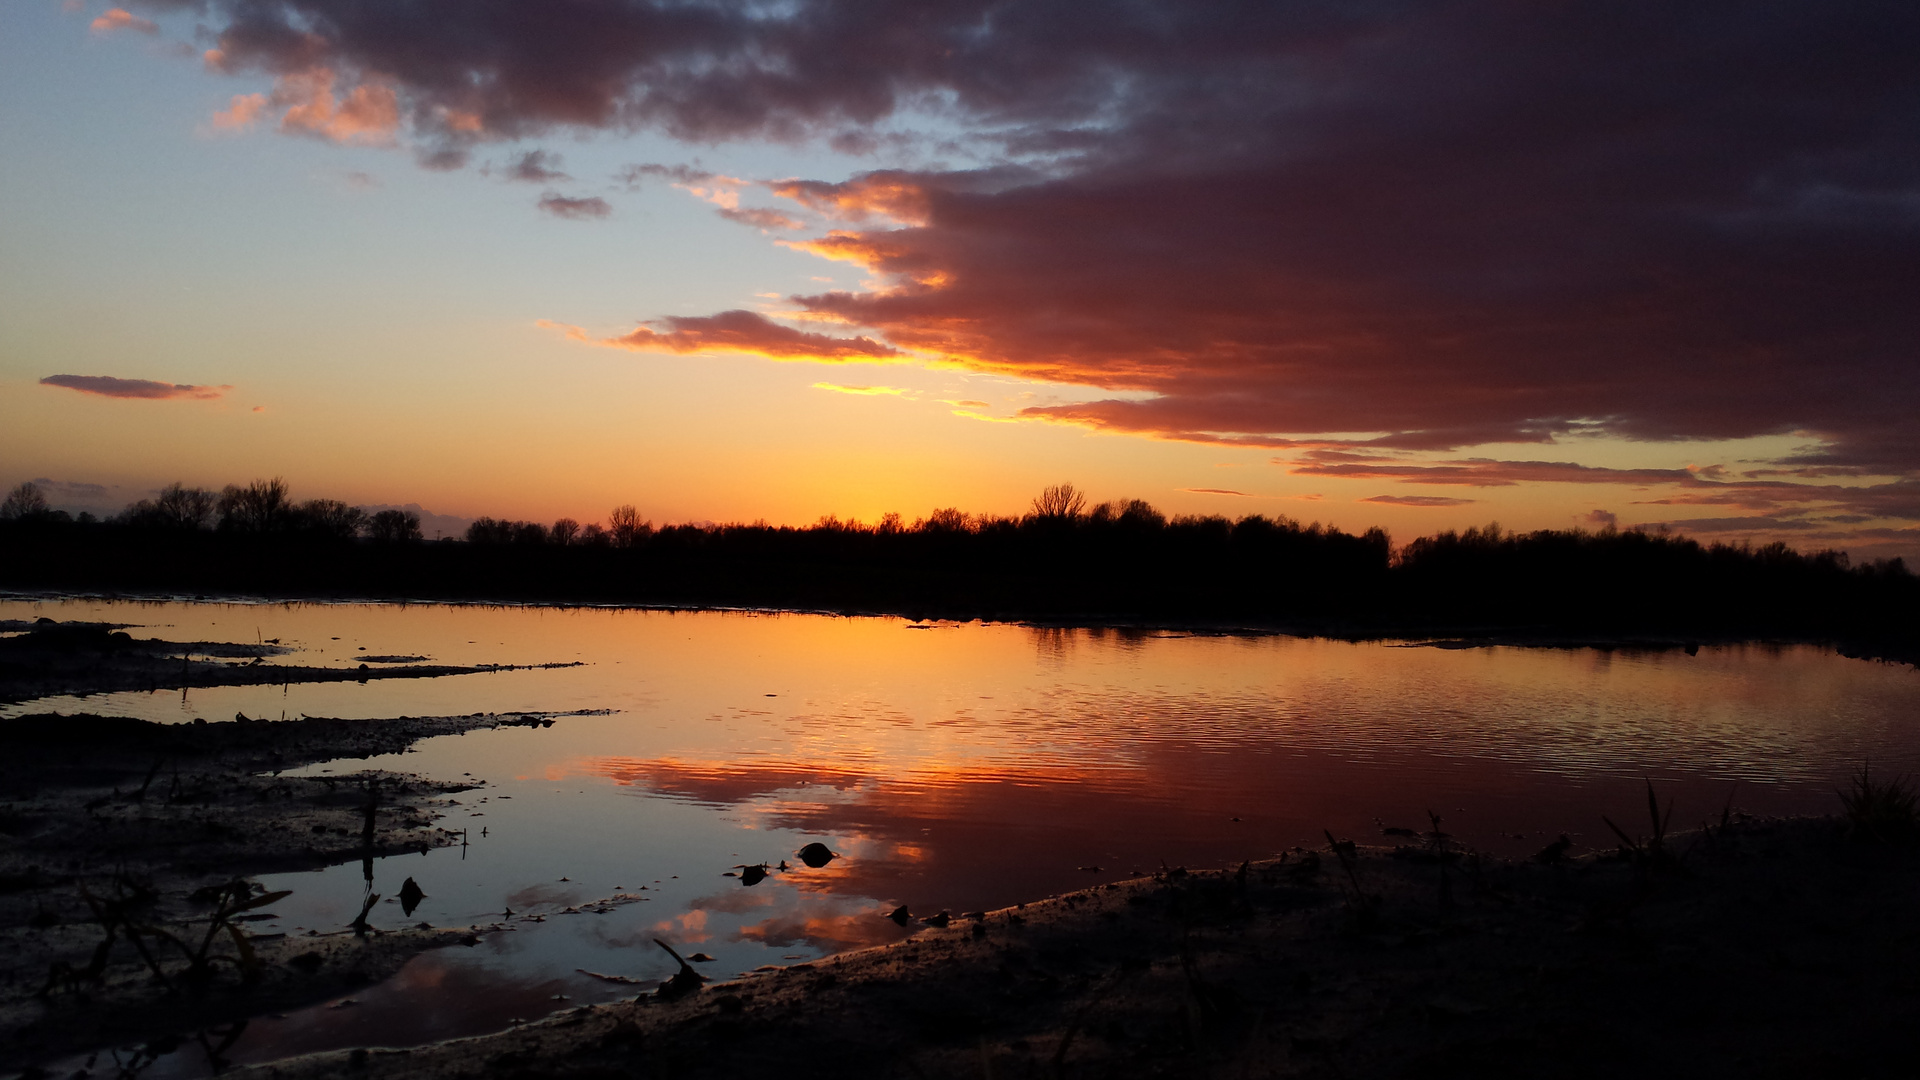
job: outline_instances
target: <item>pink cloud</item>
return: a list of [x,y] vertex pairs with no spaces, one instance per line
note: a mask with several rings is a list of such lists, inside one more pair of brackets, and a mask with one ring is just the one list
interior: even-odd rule
[[127,30],[152,35],[159,33],[159,27],[150,20],[136,16],[121,8],[111,8],[90,22],[90,29],[97,32],[106,33]]
[[166,399],[181,398],[207,400],[221,397],[231,386],[176,384],[140,379],[129,379],[107,376],[90,376],[59,374],[45,377],[38,381],[43,385],[61,387],[99,396],[134,399]]
[[259,93],[232,96],[228,109],[215,112],[212,118],[212,125],[216,130],[237,131],[251,127],[268,104],[266,95]]
[[310,135],[337,142],[390,143],[400,121],[397,96],[391,87],[378,83],[363,83],[346,88],[343,96],[335,92],[336,74],[331,68],[315,67],[281,76],[274,89],[271,103],[287,107],[280,120],[281,133]]

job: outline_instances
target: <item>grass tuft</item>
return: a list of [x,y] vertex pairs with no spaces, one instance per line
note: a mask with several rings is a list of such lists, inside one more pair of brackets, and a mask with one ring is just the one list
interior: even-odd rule
[[1855,833],[1883,841],[1911,837],[1920,831],[1920,792],[1909,777],[1903,775],[1886,780],[1874,779],[1869,762],[1864,763],[1858,775],[1851,779],[1849,790],[1838,792],[1847,818]]

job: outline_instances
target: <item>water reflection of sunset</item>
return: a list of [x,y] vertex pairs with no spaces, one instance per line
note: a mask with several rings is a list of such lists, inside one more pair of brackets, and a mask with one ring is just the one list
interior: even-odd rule
[[[580,1003],[633,992],[581,971],[652,980],[674,970],[653,938],[712,954],[715,976],[895,939],[909,932],[884,916],[901,904],[917,915],[993,909],[1168,865],[1224,866],[1337,834],[1381,842],[1383,826],[1424,826],[1431,809],[1464,844],[1525,855],[1564,831],[1582,848],[1611,843],[1600,817],[1644,814],[1646,776],[1676,805],[1675,821],[1717,813],[1738,779],[1736,806],[1767,814],[1827,810],[1834,785],[1866,755],[1891,772],[1920,766],[1912,725],[1920,687],[1911,670],[1848,660],[1814,647],[1712,646],[1685,652],[1436,648],[1268,636],[909,623],[903,619],[625,610],[341,605],[207,605],[5,601],[0,617],[129,621],[176,640],[282,639],[302,647],[301,662],[352,664],[359,653],[424,654],[446,663],[578,661],[585,666],[403,682],[249,687],[29,704],[164,719],[297,715],[376,717],[540,710],[611,710],[419,743],[412,753],[351,764],[482,783],[441,824],[469,830],[466,846],[376,862],[376,891],[389,893],[411,875],[429,895],[413,919],[448,925],[533,915],[474,951],[439,955],[395,984],[455,1000],[469,983],[502,988],[470,1022],[499,1023],[561,993]],[[304,926],[343,926],[367,887],[356,864],[264,882],[294,891],[279,913]],[[802,865],[796,852],[818,840],[840,855],[818,870]],[[344,1038],[339,1016],[303,1019],[319,1037]],[[739,868],[763,864],[773,872],[748,887]]]

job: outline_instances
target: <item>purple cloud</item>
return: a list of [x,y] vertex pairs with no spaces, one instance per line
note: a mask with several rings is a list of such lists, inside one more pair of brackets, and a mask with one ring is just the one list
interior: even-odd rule
[[140,379],[129,379],[107,376],[92,376],[57,374],[39,379],[42,385],[61,387],[99,396],[132,399],[164,399],[181,398],[207,400],[221,397],[231,386],[176,384]]

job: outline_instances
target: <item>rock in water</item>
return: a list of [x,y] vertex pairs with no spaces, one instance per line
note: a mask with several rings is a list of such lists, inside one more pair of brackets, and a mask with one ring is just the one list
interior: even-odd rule
[[414,911],[426,895],[412,878],[408,877],[404,882],[398,894],[405,915],[411,916]]
[[839,855],[829,849],[825,844],[818,842],[812,842],[805,846],[796,853],[804,864],[811,868],[819,869],[826,866]]

